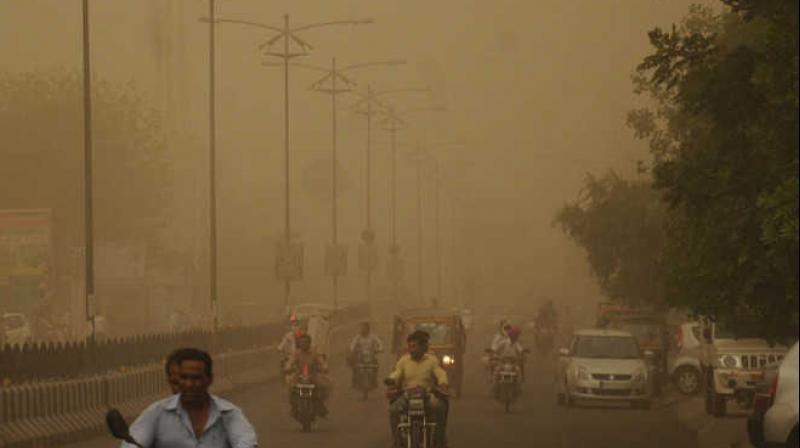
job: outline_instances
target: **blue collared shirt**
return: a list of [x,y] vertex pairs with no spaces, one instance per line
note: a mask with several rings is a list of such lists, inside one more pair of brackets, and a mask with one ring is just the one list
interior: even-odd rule
[[[175,395],[150,405],[136,420],[131,426],[130,432],[133,438],[145,448],[254,448],[258,447],[256,432],[241,410],[230,402],[212,395],[208,419],[201,437],[196,437],[189,415],[180,404],[179,395]],[[123,441],[121,448],[137,448]]]

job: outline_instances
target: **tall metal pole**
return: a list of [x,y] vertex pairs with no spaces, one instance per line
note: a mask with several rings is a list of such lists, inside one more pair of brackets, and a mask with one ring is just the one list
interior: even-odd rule
[[215,0],[209,0],[209,54],[209,222],[210,244],[209,268],[210,282],[210,299],[213,316],[213,328],[216,333],[219,327],[219,308],[217,290],[217,223],[216,178],[216,104],[215,71],[216,67],[215,50]]
[[440,229],[440,189],[439,166],[438,160],[434,160],[435,166],[435,233],[437,272],[437,299],[441,301],[442,297],[442,267],[441,252]]
[[[367,141],[365,158],[366,166],[366,199],[365,197],[366,205],[366,230],[370,232],[372,228],[371,221],[371,120],[373,111],[372,107],[373,97],[373,92],[371,86],[367,85],[367,109],[366,113],[367,119]],[[371,302],[371,285],[372,269],[371,260],[367,260],[367,270],[365,292],[367,302]]]
[[[284,214],[285,216],[285,221],[284,225],[285,229],[284,242],[288,253],[291,240],[290,199],[290,154],[289,131],[290,127],[289,122],[289,61],[290,57],[289,48],[290,33],[289,20],[289,16],[287,13],[284,17],[284,32],[283,36],[284,46],[283,50],[284,70],[284,174],[285,206]],[[291,280],[286,277],[285,284],[285,309],[288,310],[290,305],[291,287]]]
[[417,192],[417,229],[418,239],[417,243],[418,247],[418,297],[421,302],[423,299],[423,234],[422,211],[422,169],[421,148],[418,142],[417,147],[416,176]]
[[[335,56],[332,60],[331,76],[332,90],[332,168],[332,241],[334,248],[338,248],[338,243],[337,188],[337,147],[336,143],[337,139],[336,103],[337,91],[336,83],[338,75],[336,69],[336,59]],[[334,273],[333,278],[333,288],[332,292],[334,309],[337,309],[338,301],[338,273]]]
[[396,138],[397,125],[393,123],[390,129],[391,137],[391,204],[392,212],[391,210],[392,224],[392,244],[395,248],[397,244],[397,196],[396,192],[397,188],[397,161]]
[[90,47],[89,10],[88,0],[82,1],[83,76],[84,147],[84,199],[85,253],[85,307],[86,317],[91,325],[90,340],[93,344],[96,340],[94,256],[93,215],[93,150],[92,127],[92,104],[91,81]]

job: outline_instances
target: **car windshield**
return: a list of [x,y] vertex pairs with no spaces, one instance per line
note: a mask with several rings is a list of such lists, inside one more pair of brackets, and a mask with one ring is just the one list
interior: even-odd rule
[[578,336],[574,344],[574,356],[584,358],[617,359],[637,359],[640,357],[639,348],[635,338],[624,336]]
[[410,332],[419,330],[424,331],[430,335],[429,343],[432,345],[447,345],[453,343],[453,339],[451,326],[444,322],[413,322],[411,325]]
[[635,337],[636,337],[640,345],[652,345],[660,343],[660,328],[658,324],[649,322],[625,321],[618,321],[612,323],[609,327],[631,333]]

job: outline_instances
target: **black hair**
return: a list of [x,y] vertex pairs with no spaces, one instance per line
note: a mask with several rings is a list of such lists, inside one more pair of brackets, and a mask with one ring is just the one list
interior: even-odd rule
[[416,330],[407,337],[407,342],[416,342],[419,344],[427,345],[430,338],[430,336],[427,332],[420,330]]
[[204,369],[206,376],[213,377],[213,362],[211,357],[208,352],[194,348],[183,348],[174,352],[174,361],[180,365],[183,361],[198,361],[204,363],[205,368]]
[[177,349],[170,353],[167,357],[164,365],[165,373],[168,377],[170,374],[170,366],[179,364],[177,357],[178,353],[184,349]]

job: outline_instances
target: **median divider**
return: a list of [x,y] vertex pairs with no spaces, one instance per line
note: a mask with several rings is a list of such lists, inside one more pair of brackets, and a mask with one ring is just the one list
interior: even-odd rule
[[[169,395],[163,364],[160,360],[133,367],[122,367],[99,374],[70,379],[50,379],[0,388],[0,448],[47,448],[63,443],[79,441],[105,431],[105,413],[110,408],[117,407],[126,419],[132,420],[148,405]],[[220,395],[276,380],[282,380],[278,367],[279,356],[274,345],[256,345],[248,348],[222,350],[213,355],[215,379],[211,392]],[[340,314],[342,323],[331,329],[332,335],[353,331],[353,322],[365,315],[366,307],[353,307]],[[277,340],[271,333],[260,338]],[[255,342],[258,337],[242,332]]]

